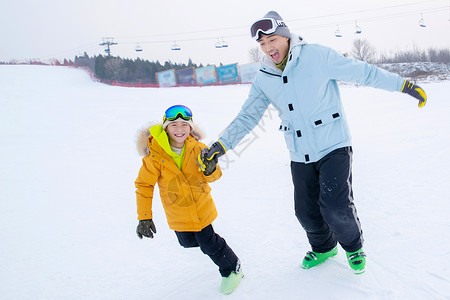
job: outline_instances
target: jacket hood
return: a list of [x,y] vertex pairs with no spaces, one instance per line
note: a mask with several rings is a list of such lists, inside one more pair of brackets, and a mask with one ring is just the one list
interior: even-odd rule
[[[303,38],[299,35],[294,33],[291,33],[290,43],[290,47],[289,51],[287,55],[291,55],[291,54],[295,48],[300,46],[306,44],[306,43]],[[265,65],[276,71],[277,73],[281,73],[281,70],[278,69],[272,59],[270,58],[266,55],[264,55],[261,61],[263,65]]]
[[[136,145],[137,151],[140,156],[146,156],[150,154],[150,151],[148,143],[149,139],[152,138],[150,131],[150,128],[156,125],[161,125],[162,127],[162,122],[154,122],[143,126],[137,131],[136,140]],[[204,138],[205,136],[203,131],[194,123],[193,129],[190,134],[192,137],[198,141]]]

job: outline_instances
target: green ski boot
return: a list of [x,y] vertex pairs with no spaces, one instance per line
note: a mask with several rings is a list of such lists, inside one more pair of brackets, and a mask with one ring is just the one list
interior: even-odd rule
[[354,252],[346,252],[346,253],[350,267],[353,269],[355,274],[361,274],[365,272],[366,256],[361,247],[361,249],[358,250]]
[[329,258],[334,256],[337,254],[338,250],[337,246],[331,250],[327,252],[323,253],[314,252],[309,250],[303,260],[302,267],[304,269],[309,269],[318,265],[322,263]]
[[234,291],[234,290],[240,282],[240,281],[244,275],[242,269],[240,269],[237,273],[232,271],[228,277],[222,277],[221,290],[222,293],[227,295]]

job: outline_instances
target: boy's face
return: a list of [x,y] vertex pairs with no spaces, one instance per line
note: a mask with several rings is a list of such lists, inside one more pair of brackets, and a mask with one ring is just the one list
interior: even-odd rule
[[169,137],[169,140],[171,145],[177,148],[182,148],[184,144],[185,141],[189,135],[191,131],[191,128],[189,124],[185,122],[181,121],[176,121],[169,123],[166,128],[166,131]]
[[276,64],[280,64],[288,53],[289,49],[289,38],[282,36],[273,34],[269,35],[265,35],[263,34],[260,39],[257,39],[263,53],[270,57],[274,62]]

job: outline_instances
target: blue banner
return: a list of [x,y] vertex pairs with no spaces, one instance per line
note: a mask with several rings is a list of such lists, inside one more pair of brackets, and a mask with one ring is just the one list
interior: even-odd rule
[[217,67],[217,75],[219,83],[219,84],[223,84],[238,83],[240,82],[239,74],[237,64],[230,64],[232,65],[228,65]]

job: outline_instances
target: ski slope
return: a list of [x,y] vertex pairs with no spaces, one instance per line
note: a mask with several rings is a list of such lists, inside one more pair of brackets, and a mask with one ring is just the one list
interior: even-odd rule
[[151,121],[160,121],[166,107],[180,103],[189,106],[194,111],[194,120],[207,134],[206,144],[212,144],[238,112],[249,90],[249,85],[206,87],[144,89],[106,86],[92,81],[84,71],[62,67],[30,66],[0,66],[0,299],[350,299],[450,299],[450,124],[448,120],[450,81],[420,83],[429,96],[428,105],[418,110],[416,100],[404,94],[387,92],[366,87],[342,86],[341,91],[353,137],[354,162],[353,167],[354,195],[365,238],[364,249],[368,256],[366,274],[357,276],[352,273],[341,247],[337,256],[316,268],[304,271],[300,266],[304,254],[310,249],[304,232],[293,213],[293,194],[288,155],[282,135],[277,131],[279,120],[274,108],[269,108],[261,123],[237,148],[220,161],[224,177],[211,185],[219,216],[213,224],[217,233],[224,237],[242,261],[245,276],[240,285],[231,295],[225,296],[219,293],[220,276],[216,267],[199,249],[185,249],[179,246],[175,234],[168,228],[157,191],[154,202],[154,220],[158,231],[154,239],[139,240],[134,232],[137,225],[134,182],[142,162],[135,149],[134,138],[139,128]]

